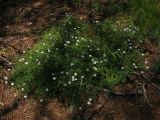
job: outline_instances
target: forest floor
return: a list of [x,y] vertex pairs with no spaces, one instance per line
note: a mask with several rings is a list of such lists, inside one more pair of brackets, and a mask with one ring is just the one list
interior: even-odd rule
[[[4,83],[4,79],[7,79],[6,76],[10,77],[11,69],[5,66],[5,64],[1,63],[2,67],[0,69],[0,120],[70,120],[72,116],[80,115],[87,120],[160,120],[160,90],[158,90],[158,86],[160,86],[158,83],[152,82],[149,79],[153,77],[151,73],[144,73],[144,76],[139,75],[137,74],[128,80],[125,85],[119,85],[115,87],[116,95],[110,96],[102,91],[99,95],[96,101],[89,107],[85,110],[81,109],[77,109],[72,106],[68,107],[63,106],[58,100],[54,99],[46,101],[42,103],[37,101],[30,96],[26,99],[18,99],[19,93],[14,89],[6,85],[8,83]],[[60,2],[49,3],[44,0],[29,0],[25,2],[18,2],[15,5],[14,1],[2,2],[4,3],[0,5],[4,7],[4,8],[0,17],[0,56],[4,57],[9,61],[14,64],[16,56],[22,55],[25,51],[29,50],[38,40],[38,35],[40,35],[42,31],[46,29],[52,25],[58,20],[62,18],[66,13],[71,14],[79,19],[89,22],[89,16],[90,12],[87,8],[83,9],[74,9],[70,7],[65,3]],[[154,45],[149,45],[148,49],[149,48],[151,55],[148,55],[148,60],[152,60],[153,63],[156,58],[157,50]],[[92,17],[96,20],[104,19],[99,15]],[[143,95],[129,94],[139,90]],[[139,86],[137,85],[137,81],[141,85]],[[15,105],[15,101],[17,101],[17,105]],[[145,84],[144,89],[142,86]],[[156,84],[157,88],[154,86]]]

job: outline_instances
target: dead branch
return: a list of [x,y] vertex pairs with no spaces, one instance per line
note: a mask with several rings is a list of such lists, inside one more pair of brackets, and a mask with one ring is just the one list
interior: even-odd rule
[[153,107],[154,106],[150,103],[148,98],[147,95],[145,85],[147,84],[143,84],[142,89],[143,87],[143,93],[145,100],[149,106],[149,107]]
[[12,63],[8,61],[8,60],[1,56],[0,57],[0,63],[4,64],[5,63],[7,67],[13,68],[12,67]]
[[136,72],[133,73],[139,75],[140,75],[146,80],[159,90],[160,90],[160,87],[158,86],[149,79],[144,75]]

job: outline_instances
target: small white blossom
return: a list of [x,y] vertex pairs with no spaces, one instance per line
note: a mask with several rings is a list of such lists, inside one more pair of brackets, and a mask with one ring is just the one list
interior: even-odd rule
[[85,77],[82,75],[81,78],[82,79]]
[[27,95],[25,95],[24,97],[26,100],[27,96]]
[[56,77],[53,77],[53,80],[56,80]]
[[97,71],[98,69],[95,67],[92,68]]
[[49,50],[48,48],[48,52],[51,52],[50,48]]
[[39,65],[42,63],[38,62],[38,66]]
[[6,76],[5,75],[4,80],[8,80],[8,77]]
[[69,86],[71,83],[71,81],[68,81]]
[[122,71],[124,68],[125,67],[121,67]]
[[143,54],[142,52],[141,56],[145,56],[144,52]]
[[70,66],[74,66],[73,62],[72,64],[71,62]]
[[89,98],[89,101],[92,101],[92,98]]
[[13,83],[12,81],[11,86],[14,86],[14,82]]
[[21,91],[24,91],[26,89],[22,88],[21,87]]
[[7,85],[8,83],[8,81],[3,82]]
[[75,76],[77,76],[77,73],[74,73]]
[[47,92],[50,90],[47,88],[44,90]]
[[91,102],[89,101],[88,100],[87,105],[91,105]]
[[28,65],[28,62],[25,62],[26,65]]
[[98,75],[94,74],[92,75],[95,77]]
[[43,102],[43,99],[40,99],[40,102]]

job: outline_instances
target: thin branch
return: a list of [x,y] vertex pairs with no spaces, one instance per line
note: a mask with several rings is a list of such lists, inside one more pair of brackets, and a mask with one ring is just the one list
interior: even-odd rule
[[142,89],[143,87],[143,94],[146,101],[148,105],[152,108],[153,106],[149,101],[149,99],[148,99],[145,86],[147,84],[143,84]]
[[149,79],[144,75],[136,72],[133,73],[139,75],[140,75],[146,80],[149,82],[155,87],[159,90],[160,90],[160,87],[158,86]]

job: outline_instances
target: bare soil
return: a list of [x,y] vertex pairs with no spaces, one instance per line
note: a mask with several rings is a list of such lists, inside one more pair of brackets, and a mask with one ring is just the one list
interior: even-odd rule
[[[0,120],[69,120],[73,117],[78,117],[82,120],[160,120],[160,91],[150,82],[145,79],[139,75],[134,76],[129,79],[125,85],[120,85],[115,88],[115,94],[111,95],[107,94],[107,92],[100,92],[98,98],[94,101],[92,105],[87,108],[83,109],[79,109],[72,106],[67,107],[61,104],[58,100],[54,99],[41,103],[35,100],[30,96],[26,99],[22,98],[16,107],[9,112],[2,115],[1,116],[1,112],[7,107],[13,105],[13,101],[17,99],[21,95],[16,90],[8,86],[6,82],[7,80],[6,75],[9,78],[11,71],[4,63],[0,63],[1,67],[0,68]],[[37,42],[39,33],[47,28],[52,25],[56,21],[62,18],[66,13],[71,14],[80,19],[88,22],[90,13],[87,8],[79,9],[74,9],[65,3],[61,1],[54,2],[42,0],[30,0],[26,1],[24,0],[6,1],[0,0],[0,27],[0,56],[5,57],[6,59],[14,64],[15,60],[15,57],[22,54],[29,49]],[[147,64],[151,65],[158,59],[159,53],[155,46],[147,41],[146,43],[146,47],[149,53],[147,60]],[[155,82],[153,75],[149,73],[145,73],[148,79],[152,78],[154,84],[160,87],[160,84]],[[144,97],[143,90],[138,84],[146,84],[145,87],[147,99]],[[103,16],[95,14],[94,20],[101,20]],[[143,94],[134,94],[138,91]]]

